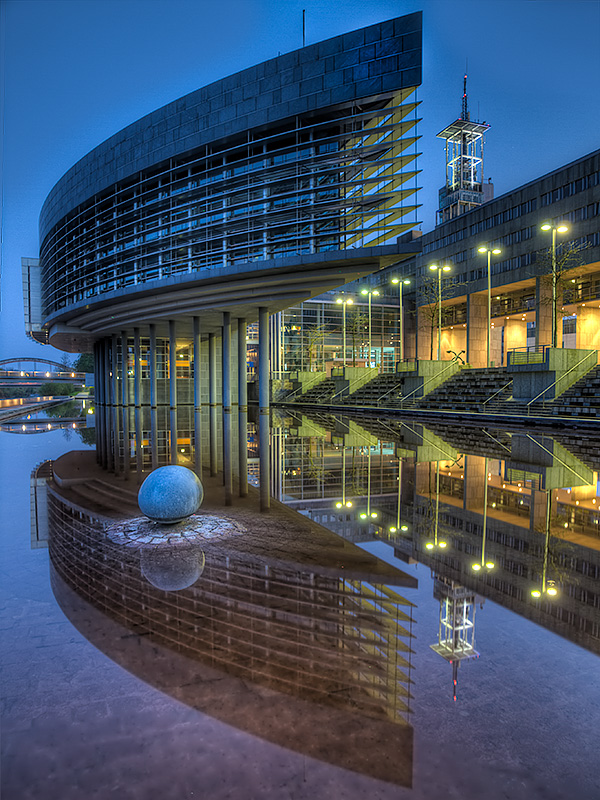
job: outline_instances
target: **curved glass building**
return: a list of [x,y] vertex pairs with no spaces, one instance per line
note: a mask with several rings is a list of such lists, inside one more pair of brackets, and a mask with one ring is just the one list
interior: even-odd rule
[[415,13],[330,39],[278,57],[197,90],[136,121],[97,147],[72,167],[49,193],[40,214],[40,264],[29,268],[29,285],[41,304],[30,325],[35,338],[66,350],[80,351],[104,336],[131,326],[177,318],[184,326],[190,315],[201,312],[206,329],[219,329],[221,309],[256,320],[258,306],[266,305],[270,313],[374,270],[403,256],[397,237],[416,223],[416,88],[421,82],[421,13]]

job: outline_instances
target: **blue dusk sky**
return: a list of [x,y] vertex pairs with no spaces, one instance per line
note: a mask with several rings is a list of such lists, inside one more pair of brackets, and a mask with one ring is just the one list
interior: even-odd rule
[[302,46],[302,9],[306,9],[306,44],[418,10],[423,10],[423,84],[419,90],[420,114],[421,223],[423,232],[434,227],[438,190],[444,180],[444,147],[436,134],[460,115],[463,76],[468,58],[470,116],[491,124],[486,143],[485,175],[493,180],[497,196],[600,147],[600,0],[213,0],[2,0],[0,26],[2,62],[2,311],[0,321],[0,358],[21,355],[51,356],[57,352],[28,341],[23,330],[20,257],[38,257],[38,215],[46,195],[71,165],[102,141],[141,116],[178,97],[229,74]]

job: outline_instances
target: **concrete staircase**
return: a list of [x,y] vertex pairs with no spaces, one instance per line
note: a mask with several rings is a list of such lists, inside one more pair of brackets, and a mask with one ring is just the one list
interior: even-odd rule
[[426,396],[405,404],[405,408],[448,409],[460,411],[496,411],[498,407],[512,396],[512,379],[507,370],[500,368],[488,368],[476,369],[462,369]]
[[586,418],[600,418],[600,365],[594,368],[574,384],[551,404],[551,414],[561,416],[576,416]]
[[330,402],[337,389],[335,380],[332,378],[326,378],[303,394],[294,396],[294,401],[301,403],[326,403]]
[[348,397],[344,398],[344,403],[350,405],[358,405],[375,406],[380,405],[392,407],[398,404],[403,384],[404,376],[394,373],[384,373],[379,375],[362,386]]

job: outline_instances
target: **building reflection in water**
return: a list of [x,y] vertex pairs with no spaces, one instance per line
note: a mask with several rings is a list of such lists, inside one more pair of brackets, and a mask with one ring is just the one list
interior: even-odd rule
[[[318,758],[406,786],[412,785],[412,694],[419,689],[412,668],[416,607],[410,598],[417,581],[401,570],[379,571],[359,560],[366,555],[352,545],[375,541],[387,542],[399,566],[419,562],[431,570],[434,597],[440,604],[438,629],[422,631],[422,640],[452,666],[452,694],[456,700],[460,664],[479,657],[475,639],[475,608],[490,599],[597,653],[600,649],[598,578],[600,574],[597,482],[600,460],[598,442],[568,433],[538,434],[417,424],[413,422],[274,411],[268,454],[259,452],[258,425],[245,421],[249,483],[259,484],[261,460],[269,459],[270,492],[277,502],[268,514],[260,514],[256,490],[226,506],[219,448],[209,446],[224,433],[203,407],[204,481],[210,503],[202,510],[243,521],[247,533],[175,546],[173,540],[155,549],[147,544],[119,541],[109,534],[117,519],[134,518],[136,486],[153,466],[174,461],[171,443],[177,443],[177,461],[192,468],[199,461],[186,422],[194,425],[189,409],[178,409],[175,438],[172,418],[141,408],[136,411],[135,439],[112,430],[110,409],[100,424],[106,441],[121,443],[106,464],[91,464],[69,481],[60,463],[42,466],[34,475],[36,545],[49,538],[55,594],[65,612],[87,637],[121,665],[179,699],[235,726]],[[215,674],[238,682],[233,701],[214,691]],[[229,436],[237,448],[236,425]]]
[[[325,761],[404,786],[412,785],[413,731],[411,721],[414,604],[406,596],[417,584],[416,579],[366,553],[302,515],[277,504],[269,514],[260,514],[256,492],[225,507],[222,478],[204,473],[206,502],[194,520],[221,515],[223,526],[238,526],[232,535],[190,535],[190,521],[164,527],[164,542],[151,535],[129,535],[144,520],[136,518],[134,469],[104,470],[96,464],[92,453],[71,453],[36,471],[34,481],[39,535],[48,539],[55,596],[66,614],[87,638],[125,668],[181,700],[234,726]],[[148,436],[144,411],[140,411],[141,444]],[[233,695],[222,697],[232,688],[218,680],[234,681]],[[39,521],[46,507],[47,532]]]

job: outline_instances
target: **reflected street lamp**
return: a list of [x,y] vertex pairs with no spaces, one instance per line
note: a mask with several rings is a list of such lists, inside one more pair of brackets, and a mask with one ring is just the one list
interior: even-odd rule
[[436,506],[435,517],[434,538],[434,542],[429,542],[425,545],[425,549],[432,550],[437,547],[444,549],[447,547],[447,542],[442,540],[438,541],[439,508],[439,495],[440,463],[438,459],[436,463],[437,467],[436,470]]
[[487,512],[488,490],[488,459],[486,456],[485,461],[485,473],[484,496],[483,532],[482,543],[481,563],[472,563],[472,569],[477,572],[481,570],[484,567],[489,570],[493,569],[495,566],[494,562],[485,559],[485,551],[487,528]]
[[410,285],[410,280],[397,277],[392,277],[391,284],[398,285],[399,295],[399,360],[402,362],[404,358],[404,347],[403,324],[403,311],[402,288],[403,285]]
[[346,367],[346,306],[353,304],[353,300],[351,298],[345,299],[341,298],[337,298],[335,303],[343,305],[343,366]]
[[336,508],[340,509],[344,508],[351,508],[353,504],[350,500],[346,500],[346,457],[345,452],[346,448],[344,444],[342,451],[342,498],[341,502],[336,502]]
[[437,294],[438,310],[438,351],[437,360],[441,361],[441,320],[442,316],[441,311],[441,299],[442,301],[441,293],[441,275],[442,271],[447,272],[451,270],[451,267],[447,265],[442,266],[434,265],[430,265],[429,269],[438,273],[438,290]]
[[371,306],[371,295],[379,296],[380,292],[377,290],[370,290],[365,288],[361,290],[361,295],[368,295],[368,329],[369,333],[368,337],[369,359],[369,364],[371,363],[372,341],[372,329]]
[[549,551],[550,529],[551,503],[551,491],[547,491],[546,522],[545,542],[543,559],[542,580],[541,589],[537,589],[531,590],[531,596],[536,599],[540,598],[543,594],[547,595],[551,598],[558,596],[558,589],[554,580],[547,580],[547,572]]
[[552,231],[552,243],[551,247],[552,267],[552,334],[551,347],[557,348],[557,326],[556,322],[557,312],[557,281],[556,258],[556,233],[564,233],[569,230],[568,226],[563,223],[559,225],[553,225],[550,221],[541,225],[541,231]]
[[502,251],[498,248],[491,248],[487,246],[482,246],[478,248],[478,252],[483,253],[487,253],[487,367],[490,368],[490,350],[491,328],[491,254],[500,254]]

